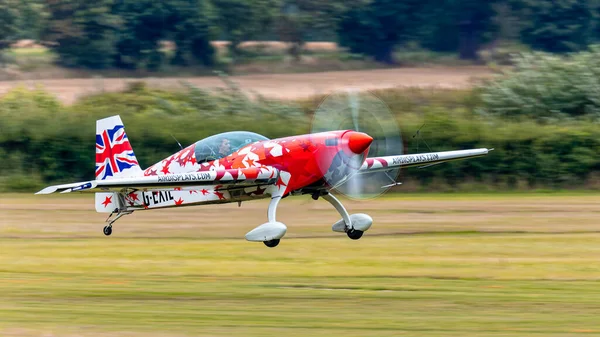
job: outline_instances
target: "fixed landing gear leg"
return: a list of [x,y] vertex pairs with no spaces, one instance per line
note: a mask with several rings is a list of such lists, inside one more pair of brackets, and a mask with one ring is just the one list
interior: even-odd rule
[[[112,224],[122,217],[122,216],[127,215],[133,213],[133,211],[120,211],[116,208],[109,216],[106,222],[110,223],[103,228],[103,233],[107,236],[111,235],[112,233]],[[111,218],[115,213],[117,214],[115,218],[111,220]]]
[[345,208],[338,199],[329,193],[322,196],[327,201],[334,206],[334,207],[343,218],[337,222],[332,226],[332,230],[338,232],[345,232],[350,239],[357,240],[361,238],[364,232],[369,229],[372,223],[371,217],[366,214],[355,214],[349,215]]
[[281,238],[285,235],[287,228],[283,223],[276,221],[276,211],[278,204],[281,200],[281,196],[273,196],[268,208],[268,222],[261,225],[246,234],[246,239],[249,241],[262,241],[268,248],[276,247],[279,243]]
[[323,200],[324,199],[334,206],[334,207],[342,217],[343,220],[345,224],[344,232],[346,232],[353,227],[350,218],[350,216],[341,202],[335,197],[331,194],[329,193],[322,196]]

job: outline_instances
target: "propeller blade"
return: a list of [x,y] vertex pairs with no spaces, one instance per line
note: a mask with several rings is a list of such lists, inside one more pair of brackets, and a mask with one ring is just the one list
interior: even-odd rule
[[[332,163],[328,162],[320,165],[324,179],[330,188],[352,199],[364,200],[376,197],[384,193],[395,185],[390,185],[390,178],[383,172],[364,174],[356,174],[367,156],[363,151],[368,148],[368,157],[375,157],[404,154],[401,134],[395,118],[383,101],[369,92],[363,92],[353,89],[335,93],[326,97],[315,111],[311,128],[311,133],[339,130],[352,130],[366,135],[350,135],[348,139],[352,139],[351,153],[338,152]],[[400,169],[394,169],[387,173],[394,177],[398,176]],[[362,152],[362,155],[353,155]]]
[[351,109],[353,124],[354,126],[354,130],[358,132],[359,131],[358,118],[358,105],[357,96],[354,91],[350,91],[348,94],[349,98],[349,102]]

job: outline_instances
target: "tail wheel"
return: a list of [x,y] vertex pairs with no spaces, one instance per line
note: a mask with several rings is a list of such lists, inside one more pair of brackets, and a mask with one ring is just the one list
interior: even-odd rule
[[104,235],[108,236],[111,235],[112,231],[112,226],[105,226],[103,230]]

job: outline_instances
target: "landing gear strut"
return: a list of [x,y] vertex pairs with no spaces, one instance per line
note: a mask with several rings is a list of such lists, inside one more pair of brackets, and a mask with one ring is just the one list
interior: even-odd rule
[[[112,234],[112,224],[115,222],[120,218],[125,215],[127,215],[133,213],[133,211],[129,211],[119,210],[117,207],[109,216],[106,221],[106,222],[110,223],[108,225],[103,228],[103,231],[104,235],[109,236]],[[111,217],[115,214],[117,214],[115,218],[111,220]]]
[[268,222],[261,225],[248,232],[245,237],[248,241],[263,242],[266,246],[271,248],[275,247],[280,243],[280,239],[285,235],[287,228],[283,223],[276,221],[276,209],[281,198],[281,196],[274,195],[271,199],[268,209]]
[[368,230],[372,224],[372,218],[366,214],[361,214],[363,213],[349,215],[348,213],[340,201],[328,192],[327,194],[322,195],[323,198],[335,207],[335,208],[342,217],[342,219],[337,222],[332,226],[332,230],[338,232],[345,232],[350,239],[357,240],[361,238],[366,230]]

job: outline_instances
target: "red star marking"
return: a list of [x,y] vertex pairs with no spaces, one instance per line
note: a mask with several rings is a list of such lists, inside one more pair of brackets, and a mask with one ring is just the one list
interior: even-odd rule
[[178,198],[180,199],[174,201],[175,203],[175,205],[180,205],[185,201],[181,198]]
[[224,194],[218,191],[216,191],[213,193],[219,197],[219,200],[225,199],[224,195],[222,195]]
[[197,195],[198,191],[196,190],[190,190],[189,193],[191,194],[196,193]]
[[187,163],[187,160],[185,158],[181,158],[177,160],[177,162],[180,166],[184,167]]
[[146,170],[148,171],[144,174],[147,176],[152,176],[157,175],[157,170],[155,169],[153,170]]
[[167,165],[165,165],[161,171],[163,174],[167,174],[171,173],[169,171],[169,166]]
[[184,166],[188,164],[186,163],[190,163],[194,164],[196,162],[194,154],[191,155],[185,158],[185,162]]
[[281,178],[282,177],[279,177],[277,182],[276,185],[279,189],[282,186],[287,186],[283,181]]
[[306,142],[302,142],[300,145],[300,146],[303,150],[305,152],[309,152],[311,147],[311,144]]
[[106,197],[105,201],[101,204],[103,204],[105,208],[111,203],[112,196],[108,197]]
[[252,167],[247,169],[243,172],[247,179],[255,179],[257,178],[259,173],[259,169],[255,167]]
[[134,192],[132,192],[127,195],[130,197],[132,201],[137,201],[139,200],[137,194]]
[[223,170],[218,170],[216,176],[216,180],[219,180],[224,177],[225,173],[227,173],[227,171]]
[[132,201],[128,201],[129,205],[133,207],[134,206],[134,202]]
[[208,190],[204,189],[202,189],[201,192],[204,196],[205,195],[209,194]]
[[247,159],[247,163],[249,167],[255,166],[254,165],[254,160],[250,159]]
[[174,161],[175,158],[173,157],[169,157],[169,158],[165,160],[165,164],[163,165],[168,166]]
[[230,159],[226,157],[219,160],[220,164],[226,168],[224,169],[230,169],[233,163],[233,162],[229,160]]

